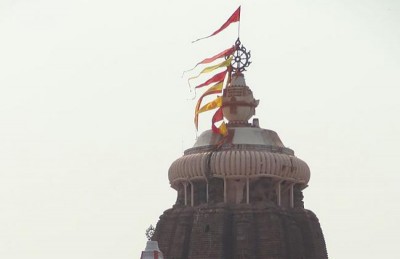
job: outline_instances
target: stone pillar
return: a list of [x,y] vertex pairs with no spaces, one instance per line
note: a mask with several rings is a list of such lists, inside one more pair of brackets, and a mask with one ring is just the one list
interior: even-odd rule
[[294,184],[293,182],[290,186],[290,208],[294,208]]
[[208,179],[206,182],[206,202],[208,205],[209,199],[209,188],[208,190],[209,186]]
[[185,182],[183,183],[184,187],[184,205],[187,206],[187,182]]
[[194,186],[193,182],[190,181],[189,184],[190,182],[191,190],[191,205],[193,208],[194,204]]
[[250,185],[249,184],[249,179],[247,176],[246,181],[246,203],[248,204],[250,203],[250,199],[249,194],[250,196],[249,191],[250,193],[249,189]]
[[276,191],[277,199],[277,205],[280,206],[281,206],[281,181],[279,181],[277,185]]
[[224,179],[224,201],[226,204],[227,200],[227,181],[225,177]]

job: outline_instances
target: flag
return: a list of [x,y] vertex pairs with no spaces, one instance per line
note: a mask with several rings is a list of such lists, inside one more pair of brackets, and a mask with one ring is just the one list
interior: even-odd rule
[[219,82],[208,89],[199,99],[196,105],[195,112],[195,116],[194,121],[196,129],[197,131],[198,129],[198,115],[199,115],[198,111],[200,107],[202,101],[204,97],[208,96],[208,95],[220,93],[222,92],[223,84],[223,82]]
[[226,136],[228,133],[227,128],[225,122],[222,122],[222,123],[218,128],[215,124],[215,123],[223,120],[223,112],[221,106],[215,113],[213,116],[212,121],[212,131],[215,133],[220,134],[224,136]]
[[210,63],[216,60],[217,59],[227,56],[230,56],[235,50],[235,46],[232,46],[232,47],[221,52],[213,56],[214,57],[207,58],[198,63],[191,69],[183,72],[184,73],[188,72],[194,69],[199,65],[201,64],[205,64]]
[[225,78],[228,71],[229,70],[225,70],[215,75],[203,83],[195,87],[196,89],[208,85],[212,83],[219,82],[223,82]]
[[228,130],[225,122],[222,122],[220,126],[218,128],[218,133],[224,136],[228,135]]
[[189,81],[193,79],[198,78],[201,74],[206,73],[212,72],[213,71],[219,68],[223,67],[227,67],[231,65],[232,59],[233,57],[231,56],[226,60],[220,63],[213,66],[207,67],[202,70],[197,76],[191,77],[187,80]]
[[241,7],[239,6],[238,8],[224,24],[217,30],[210,35],[206,37],[200,38],[192,42],[193,43],[203,39],[211,37],[217,34],[229,26],[232,23],[241,21],[240,20],[240,13]]
[[203,107],[199,109],[196,113],[197,114],[211,110],[222,106],[222,97],[218,96],[220,97],[218,97],[212,101],[211,101],[203,106]]

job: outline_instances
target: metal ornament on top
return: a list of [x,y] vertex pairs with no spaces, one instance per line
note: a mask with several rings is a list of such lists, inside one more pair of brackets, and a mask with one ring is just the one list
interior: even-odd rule
[[222,108],[224,116],[228,121],[228,125],[235,126],[248,126],[250,125],[248,121],[251,117],[255,115],[255,109],[260,101],[255,99],[251,90],[246,84],[244,76],[242,72],[251,64],[250,60],[251,54],[241,43],[239,37],[235,43],[235,51],[233,54],[232,60],[230,68],[231,72],[228,86],[223,90],[222,103]]
[[[251,55],[250,49],[248,52],[247,50],[241,43],[240,39],[238,38],[235,43],[235,51],[233,55],[232,64],[231,62],[232,72],[236,74],[241,72],[246,71],[246,69],[251,63],[250,59]],[[224,58],[226,59],[230,58],[228,56]]]

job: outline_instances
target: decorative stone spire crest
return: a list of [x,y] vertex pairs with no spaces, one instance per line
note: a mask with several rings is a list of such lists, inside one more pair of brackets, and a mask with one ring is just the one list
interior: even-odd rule
[[229,121],[229,125],[249,125],[248,121],[255,113],[255,109],[260,102],[254,98],[251,90],[246,84],[244,76],[242,72],[251,64],[250,59],[251,55],[241,43],[239,37],[235,44],[235,52],[232,61],[231,69],[232,69],[231,77],[227,87],[223,90],[222,104],[224,117]]

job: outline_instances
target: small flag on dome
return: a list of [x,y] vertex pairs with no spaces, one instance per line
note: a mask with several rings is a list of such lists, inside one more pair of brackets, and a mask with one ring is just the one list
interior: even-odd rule
[[210,35],[205,37],[194,40],[192,43],[197,42],[197,41],[211,37],[219,33],[226,28],[232,23],[236,22],[240,22],[240,13],[241,7],[239,6],[238,8],[224,24],[217,30]]
[[225,78],[228,71],[228,69],[226,70],[221,72],[217,74],[216,74],[212,77],[203,83],[195,87],[196,89],[201,87],[206,86],[212,83],[219,82],[223,82]]
[[222,106],[222,97],[217,97],[217,98],[210,102],[206,104],[202,107],[196,112],[197,114],[211,110]]
[[232,61],[232,56],[226,60],[218,64],[204,68],[197,76],[190,77],[188,80],[189,81],[193,79],[198,78],[201,74],[206,73],[207,73],[211,72],[219,68],[226,67],[230,66]]
[[[228,131],[225,123],[223,120],[224,116],[223,115],[222,107],[220,107],[215,113],[213,116],[212,121],[212,131],[215,133],[220,134],[224,136],[228,135]],[[218,121],[222,121],[221,125],[218,128],[215,124],[216,122],[220,122]]]
[[195,119],[194,119],[196,130],[198,130],[198,119],[199,111],[203,98],[209,95],[221,93],[222,91],[224,81],[223,83],[223,81],[214,85],[207,90],[204,94],[200,96],[198,101],[196,105],[195,112]]
[[235,46],[232,46],[232,47],[221,52],[213,56],[214,57],[207,58],[196,64],[192,69],[184,71],[183,74],[192,70],[196,68],[198,65],[203,64],[207,64],[212,62],[220,58],[227,57],[225,56],[230,56],[235,50]]

